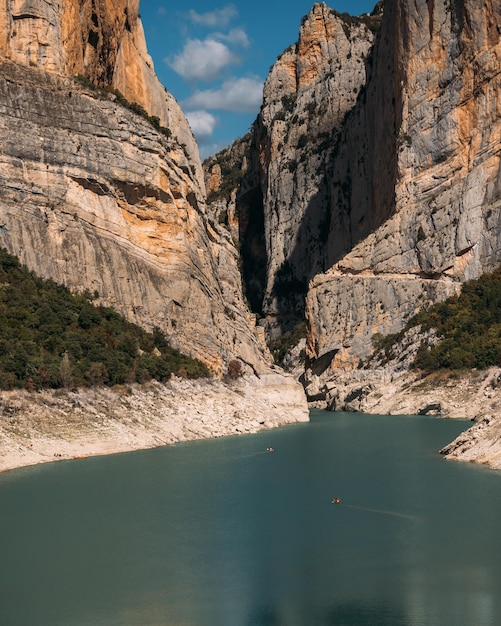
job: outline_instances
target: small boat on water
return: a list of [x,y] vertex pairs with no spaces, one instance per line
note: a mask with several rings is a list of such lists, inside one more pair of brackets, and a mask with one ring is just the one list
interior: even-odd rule
[[341,502],[340,498],[339,497],[335,497],[332,501],[333,504],[340,504]]

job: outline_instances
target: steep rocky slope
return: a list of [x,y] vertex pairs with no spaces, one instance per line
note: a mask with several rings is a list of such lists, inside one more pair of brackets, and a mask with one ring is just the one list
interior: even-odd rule
[[174,346],[202,360],[217,373],[223,373],[231,359],[239,359],[245,370],[259,372],[268,370],[269,357],[255,330],[242,296],[237,253],[227,233],[206,214],[204,181],[196,144],[179,106],[158,82],[146,48],[136,1],[44,1],[20,2],[8,0],[0,10],[0,243],[36,273],[81,291],[96,292],[99,302],[114,307],[129,319],[149,328],[157,325],[166,332]]
[[[501,112],[498,95],[501,87],[500,6],[495,2],[485,2],[480,9],[475,2],[437,2],[386,2],[379,46],[389,48],[384,56],[375,55],[375,67],[387,64],[395,99],[395,132],[392,138],[396,160],[393,179],[373,180],[374,189],[384,185],[393,188],[393,201],[384,210],[389,218],[327,272],[312,280],[307,302],[307,314],[311,330],[308,346],[309,356],[314,361],[330,355],[333,367],[354,365],[372,351],[371,338],[375,333],[386,334],[400,330],[408,317],[427,304],[443,299],[460,288],[462,282],[493,269],[501,261],[501,186],[499,154],[501,143]],[[378,90],[381,72],[377,69],[367,91]],[[356,120],[350,120],[346,129],[349,135]]]
[[[326,269],[375,225],[370,214],[365,220],[358,214],[357,223],[340,224],[344,219],[337,209],[338,195],[348,193],[348,187],[341,174],[333,172],[347,114],[357,107],[365,92],[368,68],[375,36],[380,24],[380,9],[372,15],[355,18],[337,13],[323,3],[315,3],[310,13],[303,18],[297,43],[284,51],[271,69],[265,84],[263,105],[247,143],[246,160],[235,159],[234,146],[206,163],[206,182],[210,183],[212,171],[219,159],[227,173],[241,169],[242,184],[233,196],[239,218],[244,279],[253,309],[264,315],[264,322],[271,338],[288,329],[304,317],[304,298],[309,280],[317,273]],[[356,190],[364,203],[370,191],[365,184]]]
[[[242,165],[243,183],[235,195],[236,210],[248,222],[248,215],[262,216],[263,256],[266,260],[262,310],[271,331],[279,325],[282,332],[301,316],[303,297],[311,278],[306,305],[310,332],[307,350],[310,361],[338,367],[353,367],[372,352],[371,336],[397,332],[417,309],[456,293],[462,282],[492,269],[500,262],[500,176],[499,159],[501,123],[498,93],[501,79],[500,8],[496,2],[485,2],[480,11],[474,2],[421,2],[388,0],[369,16],[352,17],[341,15],[319,2],[302,21],[298,42],[282,54],[272,68],[265,85],[263,106],[248,144],[248,160]],[[239,210],[244,184],[255,191],[254,205]]]

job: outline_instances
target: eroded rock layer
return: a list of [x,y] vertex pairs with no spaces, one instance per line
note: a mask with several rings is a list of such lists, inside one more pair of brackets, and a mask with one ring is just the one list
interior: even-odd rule
[[139,0],[27,0],[5,0],[0,11],[0,56],[20,64],[38,68],[47,72],[68,76],[85,76],[95,85],[119,90],[126,99],[142,106],[150,115],[159,117],[163,125],[171,129],[180,144],[184,144],[201,181],[198,150],[186,120],[177,103],[161,84],[155,74],[152,60],[147,51],[142,25],[139,15]]
[[187,122],[175,101],[158,82],[146,49],[136,1],[5,1],[0,11],[0,243],[36,273],[79,291],[87,290],[96,295],[100,304],[111,305],[129,319],[151,329],[156,325],[165,331],[174,346],[202,360],[216,373],[225,373],[228,362],[237,358],[246,371],[267,371],[268,353],[256,335],[253,321],[242,298],[237,251],[226,231],[206,215],[204,182],[197,148]]

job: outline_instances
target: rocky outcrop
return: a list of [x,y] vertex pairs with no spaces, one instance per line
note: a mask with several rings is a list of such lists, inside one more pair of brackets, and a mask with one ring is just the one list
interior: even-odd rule
[[480,372],[449,375],[443,373],[426,376],[416,371],[396,371],[386,367],[368,369],[349,372],[340,370],[315,388],[310,384],[309,393],[310,405],[323,409],[371,414],[412,415],[435,415],[448,418],[482,421],[486,416],[497,419],[501,405],[501,388],[499,383],[500,369],[496,368]]
[[[451,3],[439,0],[427,3],[386,2],[382,28],[374,59],[375,72],[367,89],[368,94],[381,90],[384,73],[376,68],[386,64],[394,94],[395,118],[394,151],[381,151],[381,159],[396,158],[393,178],[372,179],[373,197],[387,198],[384,223],[356,246],[325,274],[315,277],[310,286],[307,303],[307,315],[311,329],[307,349],[311,361],[330,357],[330,367],[353,366],[372,352],[371,337],[376,333],[386,334],[399,331],[410,316],[423,306],[445,298],[460,289],[461,283],[493,269],[501,260],[501,184],[499,158],[501,139],[501,112],[497,95],[501,87],[501,45],[500,40],[501,18],[498,3],[488,1],[480,8],[472,2]],[[380,193],[379,187],[393,188],[393,199],[390,205],[388,192]],[[385,47],[387,51],[384,57],[377,51]]]
[[483,464],[493,469],[501,470],[501,421],[498,413],[480,417],[472,427],[460,435],[450,444],[441,450],[446,459]]
[[[317,273],[326,269],[345,252],[350,249],[354,235],[338,228],[338,207],[333,206],[334,164],[346,118],[364,96],[367,77],[367,62],[380,20],[378,16],[358,18],[338,14],[323,3],[315,3],[310,13],[303,18],[297,43],[282,54],[272,68],[265,84],[263,106],[255,127],[260,173],[260,182],[264,208],[264,228],[267,256],[267,273],[263,309],[271,329],[277,325],[283,331],[302,318],[308,281]],[[339,186],[343,194],[348,189],[343,181]]]
[[139,0],[5,0],[0,11],[0,56],[19,64],[37,68],[46,72],[66,76],[85,76],[95,85],[120,91],[128,101],[141,105],[150,115],[158,117],[163,125],[171,130],[180,146],[184,145],[201,184],[201,171],[197,147],[187,121],[175,100],[161,84],[155,74],[152,60],[148,54],[139,12]]
[[128,319],[150,329],[157,325],[167,334],[173,346],[205,362],[215,373],[223,374],[231,360],[238,359],[246,372],[267,372],[270,358],[243,300],[237,252],[226,230],[206,213],[204,183],[197,149],[187,122],[174,100],[158,82],[146,50],[136,2],[102,0],[90,2],[16,2],[8,0],[0,12],[0,244],[38,274],[76,290],[93,292],[102,304],[113,306]]
[[229,147],[220,152],[213,157],[209,157],[203,164],[205,184],[207,195],[207,209],[213,221],[225,226],[231,235],[235,245],[239,245],[240,239],[240,225],[241,217],[237,203],[237,196],[240,191],[241,184],[245,176],[249,174],[250,148],[251,135],[247,135],[238,139]]

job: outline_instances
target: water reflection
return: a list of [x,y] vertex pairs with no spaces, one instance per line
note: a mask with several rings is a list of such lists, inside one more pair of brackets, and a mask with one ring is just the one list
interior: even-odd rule
[[353,600],[338,603],[321,612],[311,607],[307,610],[298,611],[297,607],[288,607],[288,611],[283,611],[282,616],[277,607],[269,605],[255,608],[245,626],[358,626],[362,625],[379,626],[409,626],[409,621],[403,607],[394,602],[386,604],[382,602],[365,602],[358,600]]
[[360,626],[361,624],[373,626],[408,626],[409,623],[404,610],[393,601],[391,605],[377,602],[369,602],[365,603],[357,600],[337,604],[328,611],[323,622],[317,626]]
[[283,626],[284,622],[280,618],[278,611],[275,607],[269,606],[263,606],[265,607],[260,607],[254,610],[248,622],[247,621],[247,626]]

